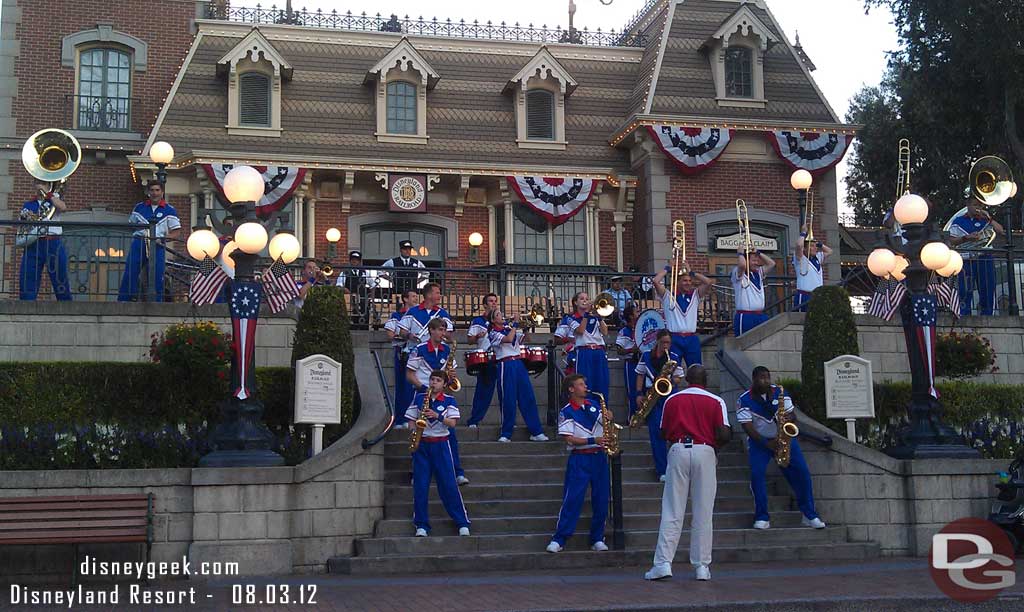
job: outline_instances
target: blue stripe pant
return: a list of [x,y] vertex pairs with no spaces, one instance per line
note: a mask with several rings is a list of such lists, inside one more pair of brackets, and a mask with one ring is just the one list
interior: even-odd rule
[[432,476],[435,480],[438,494],[446,511],[458,527],[468,527],[470,523],[457,483],[452,455],[449,444],[443,441],[436,442],[422,442],[413,456],[414,524],[416,528],[422,528],[430,532],[430,525],[428,516],[429,488]]
[[636,393],[635,384],[636,374],[635,372],[636,362],[629,359],[624,359],[624,374],[625,372],[624,386],[628,400],[629,414],[631,417],[636,411]]
[[671,338],[672,342],[671,348],[683,358],[687,367],[696,364],[702,364],[702,356],[701,345],[699,336],[695,335],[684,336],[673,334]]
[[604,349],[576,348],[576,373],[584,376],[589,390],[598,392],[605,396],[606,401],[610,401],[609,391],[610,378],[607,357]]
[[406,364],[401,347],[393,348],[394,356],[395,386],[395,424],[399,425],[406,422],[405,414],[412,401],[414,396],[413,389],[406,376]]
[[799,291],[793,295],[793,305],[792,310],[795,312],[807,312],[808,304],[811,298],[811,294],[807,292],[801,292]]
[[67,301],[72,299],[69,283],[67,254],[60,238],[39,239],[24,249],[20,265],[19,278],[20,289],[19,300],[36,300],[43,270],[47,270],[56,299],[62,301]]
[[965,259],[963,269],[958,278],[958,287],[961,303],[960,316],[968,316],[972,314],[975,287],[977,287],[979,298],[979,315],[993,315],[996,280],[994,260],[989,255],[976,258]]
[[604,540],[604,528],[608,510],[610,481],[607,455],[603,452],[590,454],[572,453],[568,460],[563,491],[563,501],[559,515],[555,533],[552,540],[563,546],[572,535],[579,519],[588,486],[591,492],[592,514],[590,533],[590,544]]
[[767,321],[770,318],[765,313],[749,314],[743,313],[743,314],[736,312],[734,316],[733,326],[734,330],[734,335],[738,337],[744,333]]
[[499,406],[502,402],[502,389],[497,385],[498,379],[498,369],[497,364],[492,363],[487,365],[484,369],[477,377],[476,387],[474,393],[471,414],[467,424],[470,425],[475,425],[481,422],[489,409],[495,391],[497,388]]
[[655,406],[649,414],[647,424],[652,454],[654,460],[657,473],[659,477],[665,475],[667,467],[668,445],[666,441],[662,438],[660,425],[661,423],[664,398],[658,398]]
[[[149,274],[147,266],[148,261],[145,242],[142,238],[134,238],[130,246],[119,291],[118,301],[130,301],[134,299],[141,299],[141,291],[140,274]],[[155,292],[155,301],[164,301],[164,275],[166,251],[162,246],[154,245],[155,257],[155,287],[150,287],[148,291]]]
[[500,392],[499,392],[502,410],[501,437],[511,438],[515,425],[517,405],[525,423],[532,436],[542,434],[543,429],[539,419],[536,399],[529,375],[520,358],[497,363],[499,375]]
[[[803,454],[796,439],[791,439],[790,466],[780,469],[796,496],[799,509],[807,519],[819,518],[814,506],[811,476]],[[751,488],[755,503],[755,520],[769,521],[766,469],[769,462],[774,460],[775,452],[761,444],[748,439],[748,456],[751,475]]]

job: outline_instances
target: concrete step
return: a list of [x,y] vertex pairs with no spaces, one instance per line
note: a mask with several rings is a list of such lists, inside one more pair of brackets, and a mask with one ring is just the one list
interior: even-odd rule
[[[460,446],[461,463],[464,470],[469,471],[501,469],[510,471],[521,470],[557,469],[564,472],[569,453],[547,454],[512,454],[506,455],[462,454]],[[642,454],[623,454],[621,463],[624,471],[642,468],[646,470],[654,469],[654,461],[650,451]],[[718,478],[727,480],[744,478],[750,473],[747,465],[720,466],[717,469]],[[411,469],[411,459],[408,455],[404,457],[385,457],[384,466],[386,472],[398,471],[407,472]]]
[[[475,469],[468,458],[464,463],[467,478],[474,484],[505,484],[560,483],[564,481],[565,467],[554,464],[550,467],[495,469]],[[635,483],[658,482],[653,463],[645,467],[622,467],[623,483]],[[748,490],[749,484],[746,468],[734,467],[736,468],[725,468],[733,477],[733,481],[719,480],[719,493],[728,495],[732,493],[723,493],[723,483],[742,482],[742,491]],[[410,483],[411,467],[385,471],[385,484],[406,484]],[[725,476],[720,470],[719,478],[724,480]]]
[[[505,500],[546,500],[561,501],[563,494],[563,484],[559,482],[549,482],[542,484],[510,484],[506,483],[490,484],[474,481],[459,488],[464,501]],[[623,484],[623,499],[644,498],[661,498],[664,485],[654,480],[653,473],[649,482],[627,482]],[[411,502],[413,494],[411,486],[407,481],[403,484],[393,484],[385,487],[385,504]],[[749,490],[741,487],[738,497],[750,500]],[[723,493],[720,484],[716,504],[727,497]],[[432,487],[430,494],[432,500],[436,500],[437,496]],[[785,489],[776,489],[785,493]],[[769,484],[773,487],[778,485]]]
[[[465,429],[460,428],[458,432],[460,453],[463,458],[494,455],[547,456],[559,457],[563,464],[569,453],[561,442],[554,440],[547,442],[513,441],[508,443],[500,443],[493,440],[487,441],[467,440],[464,434]],[[643,439],[622,440],[621,444],[623,463],[625,465],[639,457],[650,457],[650,442],[645,436]],[[748,465],[747,457],[740,445],[730,445],[718,454],[718,468],[738,465]],[[407,438],[401,442],[389,442],[384,445],[384,454],[386,459],[408,459],[410,455]]]
[[[464,442],[496,442],[500,434],[500,428],[495,425],[482,425],[477,428],[472,428],[459,424],[456,429],[460,445]],[[620,432],[620,441],[635,440],[649,443],[649,435],[646,427],[634,428],[624,427]],[[401,448],[401,443],[408,441],[410,430],[392,430],[386,438],[384,445],[387,450],[392,444],[396,444],[396,448]],[[513,431],[512,442],[528,442],[530,433],[517,419],[517,425]],[[556,427],[544,425],[543,429],[547,436],[552,440],[551,444],[561,444],[556,441],[557,436]],[[744,452],[740,443],[735,439],[722,450],[726,452],[731,451]],[[540,416],[543,424],[545,417],[545,412],[541,411]],[[545,443],[531,443],[535,444],[547,444]]]

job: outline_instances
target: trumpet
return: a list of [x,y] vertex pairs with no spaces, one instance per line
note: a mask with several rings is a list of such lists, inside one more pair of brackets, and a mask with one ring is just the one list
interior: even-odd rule
[[324,262],[324,265],[320,267],[320,272],[325,278],[329,278],[334,274],[334,270],[332,265],[328,262]]
[[749,217],[746,204],[743,199],[737,199],[735,204],[739,228],[743,245],[745,264],[746,264],[744,273],[739,282],[743,288],[750,286],[750,255],[752,248],[752,244],[749,226]]
[[605,318],[615,313],[616,307],[613,296],[607,292],[602,292],[596,297],[593,305],[596,313],[600,317]]
[[672,241],[673,245],[672,254],[672,263],[670,287],[670,293],[675,296],[677,292],[677,279],[679,275],[684,274],[688,272],[685,262],[686,258],[685,243],[685,223],[681,220],[675,220],[672,225]]

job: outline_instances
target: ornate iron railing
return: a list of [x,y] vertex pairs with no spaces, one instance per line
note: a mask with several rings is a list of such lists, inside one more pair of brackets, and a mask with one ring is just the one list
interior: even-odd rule
[[207,18],[254,24],[283,24],[335,29],[388,32],[432,36],[544,43],[568,43],[592,46],[611,46],[644,47],[648,41],[646,35],[641,33],[581,29],[566,30],[558,27],[513,24],[486,22],[418,17],[418,18],[376,15],[354,14],[350,11],[345,12],[301,9],[291,11],[271,5],[268,9],[259,4],[254,7],[232,6],[225,7],[212,3],[208,5]]
[[131,119],[132,109],[138,99],[87,95],[65,95],[65,101],[66,111],[70,120],[68,123],[75,129],[85,131],[126,132],[131,130]]

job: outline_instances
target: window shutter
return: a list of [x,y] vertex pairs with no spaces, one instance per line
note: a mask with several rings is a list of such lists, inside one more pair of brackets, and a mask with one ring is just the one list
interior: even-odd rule
[[551,140],[555,139],[554,112],[554,94],[546,90],[534,90],[527,92],[526,103],[527,139],[544,139]]
[[258,73],[245,73],[239,77],[239,125],[249,125],[271,127],[270,98],[270,79],[265,75]]

